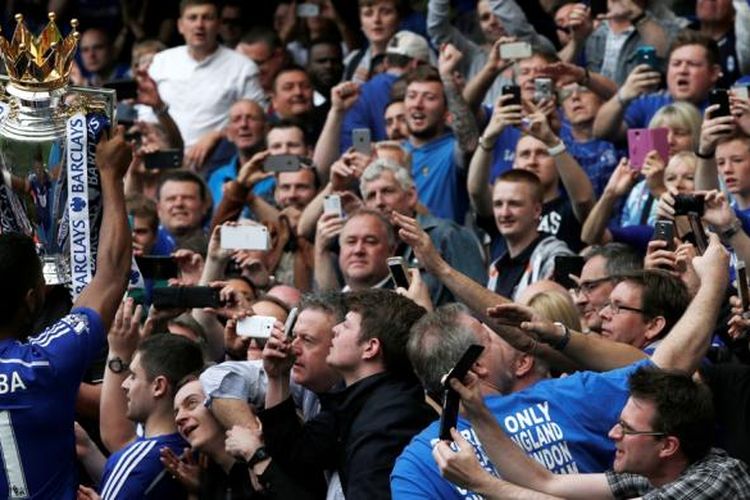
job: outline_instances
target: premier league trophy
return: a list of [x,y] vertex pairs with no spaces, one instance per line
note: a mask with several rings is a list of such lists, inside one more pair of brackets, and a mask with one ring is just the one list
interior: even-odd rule
[[71,32],[64,38],[55,23],[55,15],[50,12],[48,24],[36,38],[30,33],[20,14],[16,16],[17,25],[11,41],[0,34],[0,50],[7,76],[0,76],[0,224],[0,233],[21,232],[34,238],[44,266],[44,275],[47,285],[68,285],[73,297],[77,296],[93,275],[101,216],[101,194],[95,160],[96,145],[108,128],[113,125],[115,105],[114,90],[81,88],[67,85],[78,43],[77,21],[73,20]]

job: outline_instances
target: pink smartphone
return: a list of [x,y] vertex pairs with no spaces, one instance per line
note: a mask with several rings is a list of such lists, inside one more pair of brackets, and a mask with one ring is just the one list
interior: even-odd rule
[[640,170],[643,166],[646,157],[649,152],[653,150],[657,151],[666,164],[669,158],[668,134],[669,130],[666,128],[655,128],[651,129],[628,129],[628,146],[630,163],[636,169]]

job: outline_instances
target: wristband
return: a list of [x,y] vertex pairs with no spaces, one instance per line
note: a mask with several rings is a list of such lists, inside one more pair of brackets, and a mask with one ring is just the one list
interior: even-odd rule
[[694,151],[694,152],[697,157],[705,160],[709,160],[714,159],[714,157],[715,151],[710,153],[701,153],[700,148],[699,148]]
[[717,228],[717,232],[722,242],[728,243],[731,239],[743,229],[742,222],[736,217],[728,228],[722,230]]
[[260,462],[269,458],[270,458],[270,454],[269,454],[264,446],[259,447],[253,455],[247,462],[247,467],[253,467]]
[[554,322],[553,324],[557,327],[562,328],[563,332],[563,337],[555,343],[552,347],[558,351],[562,351],[566,347],[570,340],[571,336],[570,331],[567,326],[560,322]]
[[565,152],[567,148],[566,147],[565,142],[561,141],[559,143],[554,146],[547,148],[547,151],[550,156],[557,156]]

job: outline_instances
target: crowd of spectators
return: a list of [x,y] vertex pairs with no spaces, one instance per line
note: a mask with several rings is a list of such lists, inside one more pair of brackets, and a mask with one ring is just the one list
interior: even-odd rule
[[[0,13],[3,34],[13,33],[16,12],[37,33],[53,11],[63,31],[71,18],[79,19],[79,50],[70,77],[73,85],[117,90],[117,126],[96,148],[103,204],[95,275],[74,302],[58,287],[46,286],[34,234],[0,234],[0,494],[9,498],[148,499],[350,499],[567,498],[750,499],[750,294],[745,271],[750,257],[750,0],[423,0],[325,0],[256,2],[200,0],[7,0]],[[461,398],[460,414],[448,438],[440,428],[445,399],[454,392]],[[484,348],[464,377],[444,377],[474,344]],[[3,174],[0,192],[28,205],[27,193]]]

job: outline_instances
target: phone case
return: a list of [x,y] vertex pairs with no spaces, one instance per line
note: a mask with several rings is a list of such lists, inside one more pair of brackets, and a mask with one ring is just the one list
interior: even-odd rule
[[270,244],[268,230],[265,226],[222,226],[221,231],[221,247],[225,249],[240,250],[257,250],[266,251],[270,249]]
[[670,131],[666,128],[655,128],[653,129],[632,129],[628,130],[628,142],[629,158],[633,167],[640,170],[643,166],[648,153],[653,150],[657,151],[665,163],[668,161],[669,156],[668,133]]

